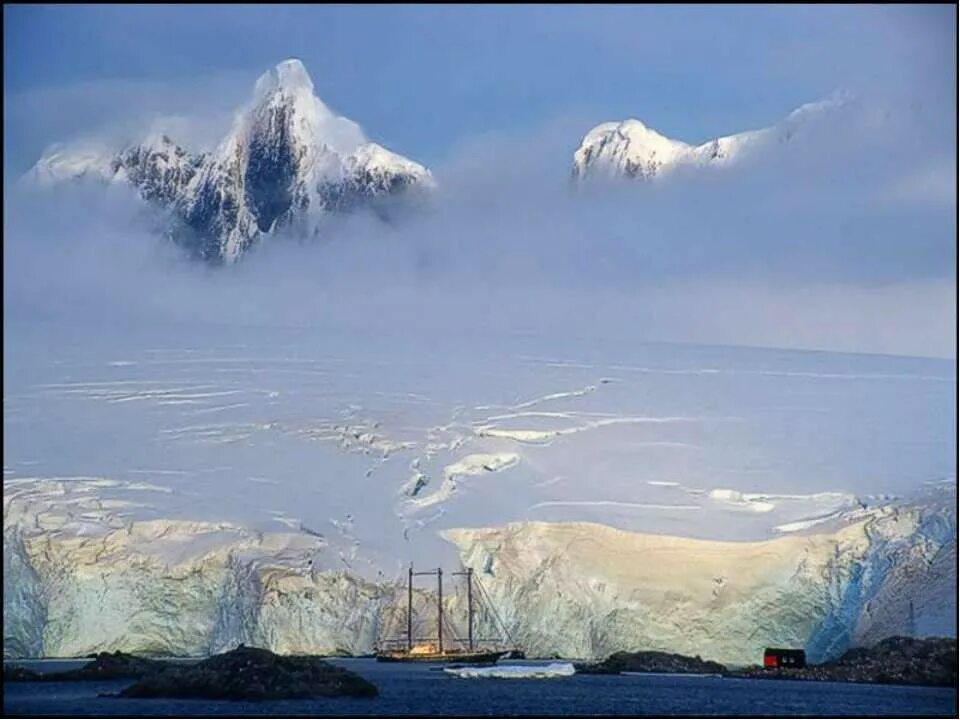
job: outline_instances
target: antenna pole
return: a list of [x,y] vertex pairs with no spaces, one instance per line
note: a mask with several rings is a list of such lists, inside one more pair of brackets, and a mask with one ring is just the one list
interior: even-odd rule
[[468,609],[468,647],[470,651],[473,651],[474,646],[473,631],[473,613],[472,590],[472,576],[473,572],[472,568],[467,568],[467,587]]
[[443,611],[442,588],[442,568],[438,568],[437,572],[438,584],[438,651],[442,656],[443,650]]
[[414,572],[412,562],[408,569],[408,602],[407,625],[407,649],[409,653],[412,649],[413,640],[412,635],[412,598],[413,576]]

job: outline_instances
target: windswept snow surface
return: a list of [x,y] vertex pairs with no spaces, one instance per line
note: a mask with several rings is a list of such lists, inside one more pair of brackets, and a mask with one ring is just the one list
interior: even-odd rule
[[[52,332],[41,325],[18,329],[4,357],[4,622],[7,653],[18,655],[72,655],[110,649],[199,655],[242,640],[284,651],[369,651],[382,627],[389,586],[413,560],[420,568],[471,562],[532,651],[588,656],[646,646],[747,663],[764,643],[805,641],[824,656],[881,631],[911,632],[907,602],[913,600],[915,633],[952,633],[956,550],[955,489],[955,364],[951,361],[690,346],[551,343],[530,337],[474,337],[443,348],[401,331],[152,326],[100,334]],[[642,564],[644,543],[675,548],[657,571]],[[721,547],[716,562],[701,561],[705,542]],[[733,602],[752,595],[760,605],[749,612]],[[890,510],[916,501],[935,510]],[[685,568],[685,579],[667,577],[670,565]],[[748,642],[727,641],[751,628]]]

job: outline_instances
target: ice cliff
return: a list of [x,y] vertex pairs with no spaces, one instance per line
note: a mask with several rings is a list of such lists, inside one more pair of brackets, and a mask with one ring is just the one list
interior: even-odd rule
[[131,522],[124,519],[125,501],[104,501],[98,497],[96,481],[67,483],[46,480],[6,486],[4,512],[4,644],[6,656],[79,656],[102,650],[126,650],[156,655],[199,655],[227,650],[242,642],[284,653],[364,652],[374,645],[383,589],[326,565],[326,541],[305,533],[256,533],[231,524],[157,519]]
[[[447,530],[443,535],[457,547],[464,564],[474,567],[514,637],[534,656],[601,657],[618,650],[660,650],[701,656],[730,664],[753,663],[766,645],[804,646],[814,661],[838,655],[852,645],[895,634],[955,635],[956,535],[955,489],[951,487],[914,503],[894,503],[832,519],[806,532],[758,542],[722,542],[628,532],[597,524],[522,522],[496,528]],[[222,651],[242,642],[282,653],[370,653],[392,612],[395,586],[384,578],[365,578],[339,567],[328,541],[308,533],[258,533],[233,524],[160,519],[132,521],[126,517],[127,501],[103,499],[97,491],[113,480],[64,482],[24,479],[4,483],[4,643],[6,656],[75,656],[113,650],[162,655],[198,655]]]
[[457,529],[445,534],[458,547],[463,563],[476,568],[521,644],[533,655],[558,654],[565,657],[603,657],[619,650],[656,650],[700,656],[731,665],[756,662],[765,646],[805,647],[812,662],[837,656],[851,646],[866,644],[891,635],[956,635],[956,514],[952,498],[917,504],[893,504],[851,514],[804,534],[757,542],[723,542],[634,533],[588,523],[517,523],[494,529]]

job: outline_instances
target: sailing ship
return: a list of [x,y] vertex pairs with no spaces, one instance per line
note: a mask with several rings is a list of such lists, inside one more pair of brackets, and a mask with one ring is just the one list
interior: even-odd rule
[[[510,637],[506,628],[493,606],[487,593],[471,567],[451,575],[466,578],[467,612],[467,637],[458,637],[455,629],[445,616],[443,594],[443,568],[415,573],[412,563],[408,569],[407,588],[406,627],[398,636],[381,641],[376,650],[376,659],[385,662],[426,662],[490,664],[507,655],[518,657],[523,656]],[[427,575],[437,577],[436,611],[437,615],[437,631],[435,636],[416,637],[413,607],[414,577]],[[478,637],[478,617],[489,619],[488,626],[492,625],[496,636],[490,637]]]

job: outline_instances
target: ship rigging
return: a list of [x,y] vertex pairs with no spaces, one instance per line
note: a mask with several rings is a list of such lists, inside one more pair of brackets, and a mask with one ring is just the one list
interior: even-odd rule
[[[398,637],[388,638],[379,644],[376,655],[378,660],[398,662],[410,661],[492,663],[505,655],[522,656],[505,625],[493,605],[487,592],[470,567],[450,575],[465,578],[467,605],[466,638],[460,636],[445,613],[443,586],[443,569],[416,572],[411,563],[407,575],[405,627]],[[437,632],[435,636],[418,637],[415,633],[414,610],[414,578],[420,576],[435,576],[437,580],[436,601]],[[489,620],[487,625],[493,627],[494,635],[490,637],[478,637],[478,617]]]

